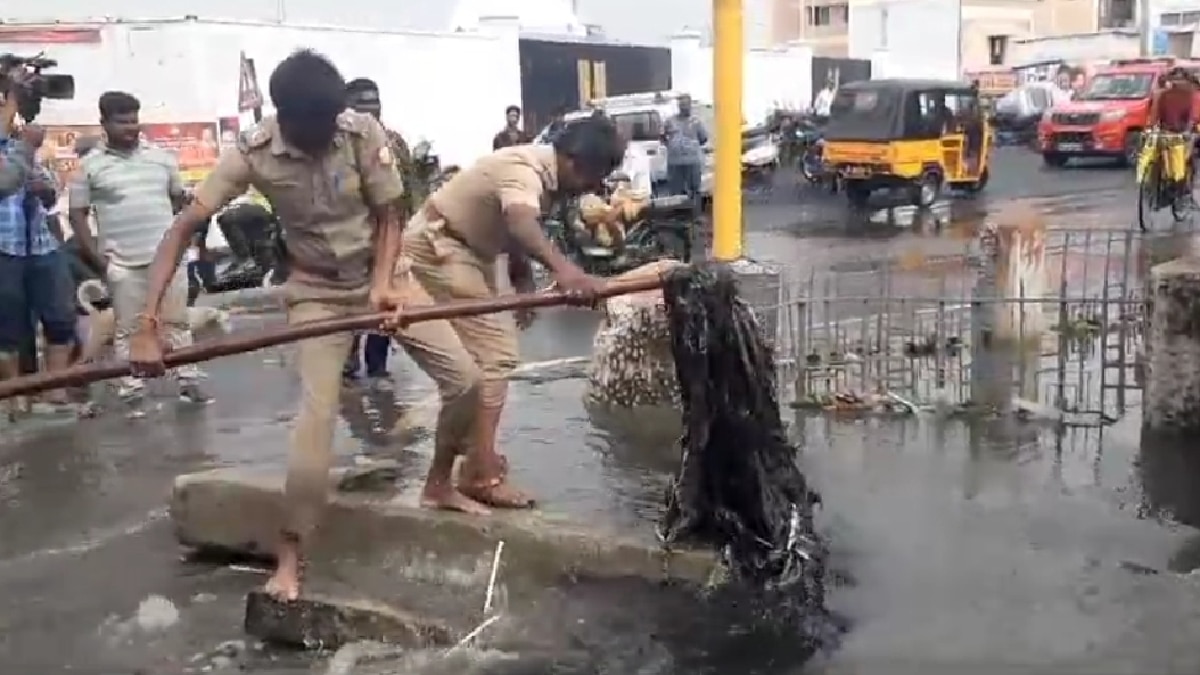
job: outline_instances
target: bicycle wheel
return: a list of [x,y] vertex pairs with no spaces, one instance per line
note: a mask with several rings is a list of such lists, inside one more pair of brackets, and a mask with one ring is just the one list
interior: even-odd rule
[[1138,222],[1140,229],[1144,232],[1148,231],[1152,220],[1152,214],[1156,205],[1158,188],[1157,169],[1159,163],[1153,160],[1138,186]]
[[1164,146],[1160,135],[1155,134],[1152,139],[1147,139],[1147,145],[1152,145],[1152,149],[1143,147],[1143,152],[1151,152],[1149,163],[1141,177],[1141,181],[1138,190],[1138,219],[1140,228],[1144,232],[1149,230],[1152,223],[1152,214],[1163,206],[1162,199],[1162,189],[1163,173],[1166,162],[1164,155]]
[[1195,180],[1194,171],[1189,167],[1185,185],[1180,189],[1175,191],[1171,203],[1171,211],[1173,219],[1176,223],[1180,223],[1188,219],[1196,205],[1194,194]]

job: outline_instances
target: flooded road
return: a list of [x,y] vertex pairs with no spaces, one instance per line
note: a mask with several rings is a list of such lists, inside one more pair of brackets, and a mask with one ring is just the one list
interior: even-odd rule
[[[1196,673],[1200,668],[1200,581],[1181,573],[1195,566],[1196,532],[1171,516],[1195,522],[1190,494],[1200,495],[1200,473],[1188,455],[1165,445],[1139,459],[1137,411],[1110,427],[1057,431],[1010,420],[971,424],[920,417],[899,421],[841,421],[788,413],[805,469],[826,500],[821,521],[834,547],[835,565],[854,581],[831,591],[831,603],[854,624],[842,648],[804,673]],[[295,375],[278,361],[284,350],[229,358],[207,366],[214,403],[203,409],[176,409],[163,384],[163,409],[138,422],[115,417],[5,429],[0,453],[0,662],[14,672],[166,675],[189,672],[325,673],[326,664],[252,650],[241,630],[244,593],[264,580],[255,572],[182,562],[164,507],[173,476],[213,466],[282,464],[297,393]],[[945,207],[941,227],[921,232],[847,217],[844,203],[783,190],[746,204],[748,255],[788,265],[789,277],[886,260],[950,239],[958,222],[1016,204],[1031,206],[1052,227],[1120,230],[1132,225],[1136,207],[1129,172],[1102,168],[1046,171],[1036,156],[1008,149],[999,152],[986,198]],[[672,431],[599,428],[582,407],[583,381],[515,382],[502,436],[517,479],[556,510],[644,531],[657,521],[672,456]],[[621,596],[580,588],[510,609],[532,627],[588,622],[595,668],[577,672],[677,673],[728,672],[801,673],[784,659],[720,663],[715,645],[662,638],[672,620],[636,603],[637,592]],[[343,465],[361,457],[395,457],[406,467],[405,482],[419,481],[430,449],[427,438],[397,449],[395,400],[411,403],[427,398],[430,385],[401,357],[394,359],[395,390],[347,389],[337,446]],[[522,341],[527,362],[588,354],[597,318],[587,312],[548,311]],[[249,329],[270,318],[240,317],[237,329]]]

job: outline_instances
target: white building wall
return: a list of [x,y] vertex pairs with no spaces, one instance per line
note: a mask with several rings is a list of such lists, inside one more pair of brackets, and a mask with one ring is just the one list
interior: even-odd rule
[[[743,68],[743,118],[750,124],[757,124],[763,121],[768,113],[778,108],[801,109],[809,106],[814,94],[811,83],[813,50],[804,44],[786,47],[766,49],[751,49],[745,53]],[[672,80],[674,89],[688,92],[698,100],[713,101],[713,51],[698,34],[680,34],[672,43]]]
[[[237,114],[239,53],[254,59],[269,114],[268,78],[275,65],[296,48],[311,47],[329,56],[347,78],[369,77],[377,81],[383,94],[383,121],[412,139],[428,138],[446,161],[463,164],[489,150],[496,123],[495,116],[479,111],[496,111],[521,100],[518,42],[515,27],[506,32],[448,34],[393,31],[389,32],[254,24],[250,23],[176,20],[104,24],[100,44],[0,44],[0,51],[44,52],[60,61],[59,70],[75,75],[77,86],[75,101],[47,101],[38,121],[45,124],[91,124],[97,121],[96,101],[102,92],[112,89],[129,91],[142,101],[144,122],[215,122],[219,117]],[[434,64],[419,68],[403,67],[409,63]],[[429,103],[411,105],[414,95]]]
[[868,59],[877,65],[872,69],[876,76],[919,78],[958,78],[958,36],[959,22],[957,5],[946,0],[853,0],[850,5],[848,52],[850,58]]

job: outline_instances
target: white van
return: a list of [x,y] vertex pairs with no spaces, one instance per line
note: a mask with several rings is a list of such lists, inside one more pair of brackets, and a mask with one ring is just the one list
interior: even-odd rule
[[[667,159],[662,137],[666,120],[677,114],[679,93],[667,91],[609,97],[593,100],[591,109],[571,112],[564,117],[567,122],[587,117],[596,108],[602,109],[615,124],[623,135],[641,146],[651,160],[652,179],[657,184],[665,182],[667,178]],[[713,105],[693,101],[692,114],[698,118],[710,135],[700,191],[705,194],[711,193],[713,176],[713,161],[711,151],[715,120]],[[545,143],[547,128],[541,131],[535,139],[535,143]]]

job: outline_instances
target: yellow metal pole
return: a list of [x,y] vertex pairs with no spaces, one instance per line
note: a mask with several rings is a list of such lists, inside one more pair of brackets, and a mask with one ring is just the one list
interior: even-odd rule
[[741,180],[741,147],[743,79],[743,0],[713,0],[713,24],[714,28],[713,61],[715,128],[713,132],[715,143],[713,254],[717,260],[732,261],[741,257],[743,248]]

